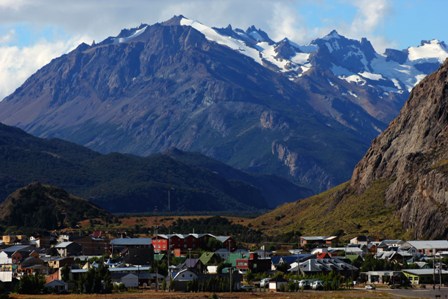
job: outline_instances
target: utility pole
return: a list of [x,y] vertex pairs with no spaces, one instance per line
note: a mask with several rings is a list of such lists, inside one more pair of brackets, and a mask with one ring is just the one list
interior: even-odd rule
[[436,285],[435,278],[435,248],[433,248],[432,252],[433,250],[433,288],[435,291],[435,283]]
[[169,213],[171,209],[171,205],[170,190],[171,190],[169,187],[168,192],[168,209]]
[[[229,273],[229,289],[230,287],[229,291],[231,294],[232,290],[232,264],[230,264]],[[228,244],[229,242],[229,260],[231,263],[230,255],[231,250],[230,246],[231,248],[231,243],[229,240]]]
[[439,256],[439,262],[438,266],[439,274],[439,290],[441,289],[442,279],[442,257],[440,253]]
[[171,278],[170,261],[170,235],[168,235],[167,242],[167,264],[169,280],[168,286],[168,290],[170,293],[171,282]]

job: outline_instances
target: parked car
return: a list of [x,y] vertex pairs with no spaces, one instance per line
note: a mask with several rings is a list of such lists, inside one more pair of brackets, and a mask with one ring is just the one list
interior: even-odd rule
[[298,283],[298,287],[301,289],[310,289],[311,287],[311,282],[313,281],[309,280],[300,280]]
[[366,285],[365,288],[367,290],[375,290],[375,286],[373,285]]
[[270,283],[271,278],[265,278],[261,279],[260,283],[260,287],[263,288],[265,288],[269,286],[269,281]]
[[313,280],[315,281],[311,282],[311,288],[314,290],[322,290],[324,287],[323,281],[319,280]]
[[245,291],[249,292],[254,290],[254,286],[250,285],[241,285],[240,291],[241,289],[241,291]]

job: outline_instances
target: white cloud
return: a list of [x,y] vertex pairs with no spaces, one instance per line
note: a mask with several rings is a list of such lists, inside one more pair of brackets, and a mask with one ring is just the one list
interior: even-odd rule
[[24,47],[20,48],[15,46],[6,46],[0,47],[0,100],[11,93],[27,79],[31,75],[44,65],[50,62],[53,58],[61,55],[69,51],[74,48],[82,42],[92,40],[87,37],[77,37],[67,41],[60,41],[51,43],[43,41],[29,47]]
[[357,14],[353,20],[351,30],[354,32],[372,32],[383,22],[385,18],[389,13],[390,9],[389,3],[385,0],[357,0],[352,3],[358,10]]
[[10,9],[17,10],[22,7],[22,6],[26,0],[0,0],[0,8]]
[[282,3],[275,3],[273,6],[273,13],[271,18],[268,23],[270,28],[271,33],[274,40],[280,40],[286,37],[294,41],[299,43],[307,41],[308,37],[308,33],[306,29],[305,22],[301,18],[297,11],[291,9],[291,7],[287,6]]
[[377,51],[382,52],[388,47],[392,47],[396,45],[382,36],[375,34],[375,31],[379,29],[385,23],[385,19],[390,16],[391,10],[390,2],[385,0],[353,0],[349,2],[358,10],[352,22],[349,26],[347,31],[347,35],[353,38],[367,37],[372,43]]
[[0,36],[0,44],[6,44],[11,42],[15,40],[16,34],[15,30],[14,29],[10,29],[4,36]]

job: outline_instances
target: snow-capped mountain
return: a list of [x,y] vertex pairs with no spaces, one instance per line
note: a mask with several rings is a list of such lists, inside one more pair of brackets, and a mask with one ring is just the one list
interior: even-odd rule
[[299,45],[286,38],[278,42],[274,41],[262,30],[252,26],[245,30],[231,27],[213,28],[179,15],[165,22],[122,30],[119,34],[92,45],[82,44],[75,50],[54,60],[30,77],[22,86],[0,103],[0,121],[10,125],[18,126],[40,137],[60,137],[106,153],[114,151],[145,155],[176,147],[186,151],[197,151],[241,169],[259,173],[273,173],[290,179],[317,192],[347,180],[353,168],[371,142],[399,112],[411,89],[418,81],[438,66],[448,53],[446,45],[437,41],[424,42],[418,47],[400,51],[389,49],[383,54],[378,54],[366,38],[359,41],[346,38],[335,31],[306,45]]
[[[275,43],[265,32],[251,25],[246,31],[237,28],[233,29],[230,25],[226,28],[213,28],[192,20],[180,16],[170,21],[177,22],[183,26],[190,26],[203,34],[208,40],[230,48],[251,58],[261,65],[279,73],[294,81],[299,81],[302,76],[314,69],[322,71],[329,70],[338,79],[345,81],[350,84],[341,90],[332,78],[328,76],[328,72],[324,72],[328,78],[327,83],[340,91],[342,96],[350,98],[350,101],[362,106],[364,110],[372,116],[386,123],[395,117],[412,88],[427,75],[436,70],[448,56],[448,48],[445,43],[437,40],[422,41],[421,45],[403,50],[388,49],[382,54],[377,53],[369,41],[364,37],[360,41],[346,38],[334,30],[324,37],[313,40],[309,45],[298,45],[287,38]],[[338,114],[332,108],[326,107],[327,115],[333,115]],[[138,29],[129,36],[136,34],[142,29]],[[375,98],[376,103],[372,103],[371,98]],[[320,90],[328,88],[320,86]]]
[[[180,24],[184,26],[190,26],[201,32],[209,40],[228,47],[250,57],[263,66],[273,69],[285,74],[291,79],[300,77],[314,66],[316,61],[312,59],[312,53],[319,57],[314,59],[327,60],[327,65],[337,77],[351,83],[364,85],[374,82],[386,92],[394,92],[401,93],[405,90],[409,91],[424,77],[439,67],[448,56],[448,49],[445,43],[437,40],[423,41],[420,46],[412,47],[401,51],[388,48],[384,54],[378,54],[368,40],[364,38],[359,41],[346,38],[334,30],[322,38],[314,40],[310,44],[303,46],[298,45],[286,38],[278,42],[272,41],[266,33],[252,26],[245,31],[238,29],[234,29],[230,26],[224,29],[212,28],[181,16]],[[131,34],[138,34],[138,31]]]

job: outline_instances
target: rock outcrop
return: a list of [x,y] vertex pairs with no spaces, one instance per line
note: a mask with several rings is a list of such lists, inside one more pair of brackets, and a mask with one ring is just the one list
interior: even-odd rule
[[448,236],[448,114],[448,59],[441,68],[418,84],[413,90],[409,99],[401,111],[399,115],[381,135],[373,141],[372,145],[365,156],[355,168],[350,185],[357,193],[361,193],[375,181],[386,179],[391,180],[391,184],[386,191],[386,201],[394,205],[404,227],[413,232],[415,238],[432,238]]

